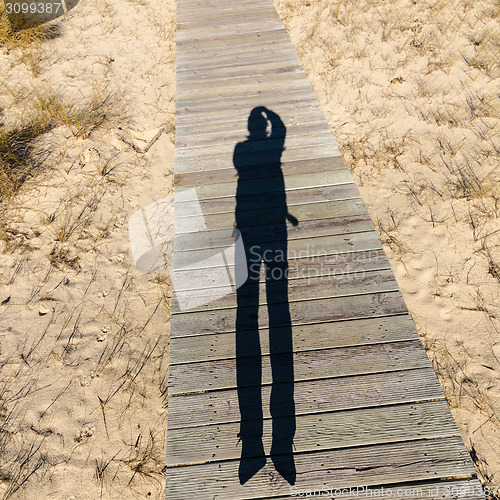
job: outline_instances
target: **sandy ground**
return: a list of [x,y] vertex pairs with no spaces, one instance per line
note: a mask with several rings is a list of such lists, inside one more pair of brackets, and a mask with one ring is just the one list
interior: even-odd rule
[[500,137],[500,5],[497,1],[383,0],[274,0],[319,99],[341,151],[354,176],[378,230],[409,309],[437,373],[463,437],[483,481],[500,486],[500,294],[499,181]]
[[[2,121],[7,125],[24,121],[37,93],[57,94],[76,104],[96,95],[110,106],[104,123],[87,137],[61,125],[41,137],[37,146],[41,156],[50,151],[43,173],[25,183],[18,195],[0,210],[0,490],[3,498],[97,499],[162,498],[164,494],[168,325],[170,290],[167,280],[136,271],[130,252],[127,223],[132,213],[171,192],[175,82],[175,1],[89,0],[58,21],[55,38],[23,48],[0,50]],[[483,481],[500,485],[499,377],[500,369],[499,307],[500,255],[498,242],[499,72],[498,1],[380,1],[275,0],[341,149],[379,231],[410,310],[441,381],[456,420]],[[146,155],[138,152],[163,126],[165,131]]]
[[[45,171],[24,184],[16,197],[1,207],[0,234],[0,498],[77,500],[164,498],[166,411],[170,287],[166,280],[136,270],[130,254],[127,221],[138,209],[170,193],[172,186],[175,79],[175,2],[147,1],[82,1],[66,17],[53,21],[57,35],[50,40],[19,48],[1,47],[0,62],[2,69],[0,96],[5,126],[26,121],[39,104],[36,95],[55,95],[69,103],[84,103],[93,98],[102,100],[107,115],[102,125],[88,135],[60,125],[37,140],[37,154],[45,158]],[[145,155],[140,151],[161,127],[165,131]]]

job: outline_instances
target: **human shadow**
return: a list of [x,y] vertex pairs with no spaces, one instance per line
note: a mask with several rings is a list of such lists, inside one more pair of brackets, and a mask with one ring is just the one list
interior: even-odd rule
[[251,111],[248,121],[249,136],[246,141],[237,144],[234,151],[233,162],[238,174],[235,216],[237,229],[241,235],[244,251],[236,252],[235,264],[236,274],[244,278],[235,281],[243,283],[237,290],[236,341],[236,362],[238,399],[241,418],[239,438],[242,444],[241,458],[239,468],[239,480],[242,485],[266,464],[266,455],[263,445],[262,362],[259,331],[259,283],[262,265],[264,273],[269,331],[269,341],[272,382],[270,400],[270,412],[272,419],[272,443],[270,455],[276,469],[291,485],[295,484],[296,474],[293,453],[293,441],[296,427],[295,416],[293,352],[292,332],[288,296],[287,220],[294,225],[298,224],[297,219],[288,213],[284,181],[281,165],[281,156],[284,149],[286,129],[280,117],[266,107],[256,107]]

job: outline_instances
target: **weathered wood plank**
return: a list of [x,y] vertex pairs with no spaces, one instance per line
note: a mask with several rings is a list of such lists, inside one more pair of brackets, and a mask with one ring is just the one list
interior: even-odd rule
[[[305,256],[299,253],[288,260],[288,269],[287,277],[290,282],[298,280],[320,278],[333,280],[346,280],[350,274],[368,278],[370,274],[379,271],[388,272],[391,268],[383,249],[366,251],[352,252],[340,254],[333,253],[329,255]],[[199,269],[195,264],[192,269],[182,270],[175,270],[176,290],[181,291],[204,289],[213,289],[220,285],[220,280],[211,275],[215,266]],[[260,276],[260,283],[265,284],[265,274],[263,269]],[[340,284],[340,281],[336,281],[336,286]],[[328,283],[330,287],[334,283]],[[224,263],[219,266],[225,267]]]
[[260,0],[250,5],[233,5],[225,1],[221,0],[216,3],[201,3],[196,6],[192,6],[189,10],[189,15],[184,18],[182,15],[176,18],[180,21],[188,21],[193,19],[201,21],[205,20],[205,28],[208,25],[213,26],[221,18],[236,17],[239,19],[257,18],[257,20],[261,20],[261,15],[265,18],[272,17],[280,21],[280,19],[272,4],[267,3]]
[[231,64],[235,67],[243,67],[252,64],[258,65],[267,62],[276,62],[279,57],[283,62],[288,61],[295,61],[301,68],[300,61],[296,54],[288,49],[286,43],[284,41],[270,45],[261,46],[260,50],[257,51],[251,47],[241,47],[233,48],[229,46],[221,47],[214,49],[205,49],[201,51],[184,55],[176,59],[176,63],[180,65],[179,72],[186,73],[207,68],[228,68]]
[[[302,160],[283,163],[281,169],[285,178],[285,189],[297,189],[342,184],[354,182],[352,176],[344,164],[342,157],[326,157],[322,159]],[[191,199],[206,199],[210,197],[235,196],[235,192],[233,187],[237,181],[235,168],[232,166],[225,169],[219,169],[200,172],[180,173],[175,175],[174,184],[177,190],[196,186],[197,197]],[[260,179],[261,192],[271,192],[274,187],[270,184],[262,181],[273,176],[273,172],[265,169],[254,173],[255,185],[251,180],[252,176],[251,169],[247,174],[249,179],[244,183],[249,191],[258,186]],[[226,187],[211,186],[206,188],[212,190],[212,194],[204,194],[203,187],[215,184],[226,184]],[[232,188],[230,192],[224,191],[228,185]]]
[[[322,256],[362,251],[378,250],[382,248],[378,235],[372,230],[368,231],[346,233],[333,231],[330,233],[330,222],[327,228],[329,233],[327,236],[299,238],[295,239],[291,230],[288,239],[288,259]],[[186,238],[181,239],[180,227],[176,233],[178,246],[176,248],[177,252],[175,270],[201,269],[214,266],[204,262],[218,252],[217,248],[225,248],[227,244],[227,229],[224,233],[224,238],[219,244],[216,238],[217,234],[215,230],[210,234],[213,244],[212,249],[206,249],[206,238],[200,233],[187,234]],[[229,266],[234,265],[234,252],[225,255]],[[265,241],[272,242],[271,238]],[[321,225],[326,221],[321,220]],[[363,220],[366,215],[361,216]],[[269,244],[269,248],[274,248]]]
[[[223,61],[225,62],[235,57],[242,58],[257,58],[262,55],[266,56],[279,54],[294,57],[298,62],[299,60],[295,52],[291,50],[286,39],[282,37],[278,39],[274,38],[266,42],[262,41],[256,47],[255,39],[251,39],[251,43],[240,44],[229,42],[212,44],[194,45],[190,51],[186,47],[176,56],[176,62],[179,67],[178,71],[186,71],[186,63],[197,62],[202,65],[219,64]],[[216,60],[208,62],[203,59],[207,57],[216,57]]]
[[[293,355],[294,377],[295,381],[358,375],[372,373],[389,372],[398,370],[430,367],[428,358],[419,339],[414,340],[386,343],[297,352]],[[223,359],[204,362],[174,365],[170,368],[169,381],[169,391],[172,395],[207,390],[218,390],[236,388],[236,359]],[[262,384],[272,384],[272,377],[269,355],[248,357],[240,361],[239,373],[245,379],[244,375],[253,373],[256,368],[262,365]],[[276,361],[278,368],[289,359],[277,357]],[[238,335],[246,334],[239,331]]]
[[[336,275],[329,275],[327,269],[311,266],[311,275],[304,274],[304,269],[291,264],[288,271],[290,276],[298,278],[288,280],[288,300],[297,301],[305,297],[311,300],[340,296],[380,292],[390,292],[399,290],[398,286],[391,269],[367,271]],[[207,306],[211,309],[218,309],[232,307],[236,304],[236,292],[224,294],[227,289],[227,285],[222,285],[211,287],[201,288],[202,280],[195,277],[200,273],[193,270],[191,278],[183,285],[187,288],[182,289],[182,283],[176,289],[176,295],[182,294],[183,309],[192,312],[205,310]],[[282,301],[283,297],[266,297],[266,283],[260,283],[259,298],[259,304],[262,306]],[[172,314],[180,310],[175,295],[172,304]],[[245,297],[244,292],[240,291],[240,297]],[[175,283],[179,280],[175,274]]]
[[[288,92],[277,84],[275,89],[266,92],[262,89],[252,91],[244,88],[240,90],[236,88],[222,96],[215,94],[213,98],[203,101],[192,100],[188,98],[179,104],[179,112],[178,116],[180,123],[191,123],[193,119],[202,120],[208,125],[212,122],[216,122],[221,117],[221,113],[225,120],[240,120],[241,125],[246,125],[248,121],[248,115],[254,107],[263,106],[271,107],[274,103],[275,108],[280,107],[282,111],[280,115],[284,118],[285,123],[292,118],[290,114],[301,108],[305,110],[318,110],[317,121],[323,119],[317,102],[308,97],[308,88],[300,82]],[[210,83],[220,88],[226,85],[227,80],[215,80]],[[266,75],[248,75],[248,80]]]
[[[376,407],[336,412],[304,415],[296,418],[297,431],[294,438],[294,453],[312,452],[411,440],[422,438],[439,438],[457,435],[456,425],[448,409],[446,400],[417,403],[408,403],[394,406]],[[241,455],[241,444],[237,444],[239,428],[239,423],[224,424],[169,430],[168,441],[168,458],[167,465],[200,463],[239,459]],[[272,420],[267,418],[264,422],[263,442],[265,451],[271,449]],[[405,426],[400,425],[405,421]]]
[[[299,254],[296,259],[290,259],[288,276],[289,280],[302,279],[306,277],[329,276],[333,277],[338,275],[361,274],[371,271],[390,270],[390,265],[383,250],[370,250],[340,254],[322,255],[315,257],[303,257]],[[194,289],[211,288],[227,285],[227,281],[221,280],[220,276],[225,277],[223,272],[214,272],[214,266],[207,268],[198,268],[195,264],[192,269],[181,271],[175,269],[176,293]],[[259,280],[264,283],[264,272]]]
[[196,53],[205,47],[208,49],[224,46],[233,47],[239,47],[258,46],[262,43],[263,45],[272,44],[283,40],[289,42],[288,36],[283,26],[279,28],[259,33],[240,34],[236,37],[232,35],[221,35],[214,31],[213,36],[202,41],[195,37],[185,40],[176,39],[176,43],[178,50],[178,54],[182,54],[185,50],[187,54]]
[[[272,107],[282,118],[284,123],[288,123],[293,117],[293,113],[316,110],[317,114],[315,120],[319,121],[324,119],[324,115],[317,101],[305,97],[305,89],[300,89],[291,90],[289,94],[284,90],[277,90],[260,93],[256,92],[251,96],[247,95],[244,102],[237,102],[232,106],[223,106],[224,100],[218,100],[214,99],[214,104],[201,107],[180,107],[178,114],[176,108],[176,116],[182,124],[192,124],[202,121],[206,123],[219,120],[230,121],[235,121],[239,120],[241,124],[246,124],[251,109],[256,106],[263,106]],[[231,78],[226,79],[211,80],[211,83],[223,85]],[[255,77],[245,77],[249,80]],[[297,97],[293,96],[297,93]]]
[[[183,81],[181,95],[176,95],[176,99],[181,98],[184,103],[190,99],[196,103],[197,91],[201,93],[200,98],[207,98],[211,89],[212,91],[212,99],[216,99],[220,94],[225,92],[229,94],[233,91],[260,93],[265,92],[267,96],[275,92],[288,90],[306,94],[305,99],[314,101],[310,93],[303,91],[310,89],[310,83],[303,73],[299,72],[293,72],[289,73],[275,73],[258,77],[248,77],[243,73],[233,78],[227,78],[224,84],[219,84],[209,81],[203,81],[203,91],[199,87],[200,82],[195,80],[191,81]],[[209,69],[200,68],[195,70],[191,73],[200,77],[211,72]],[[223,72],[218,69],[215,75],[218,81],[224,78]]]
[[[220,80],[226,78],[230,84],[232,79],[241,83],[226,90],[223,86],[218,90],[225,91],[226,95],[236,95],[245,92],[249,93],[252,89],[248,82],[243,82],[242,77],[259,76],[258,81],[261,78],[268,79],[275,89],[280,89],[276,76],[290,74],[306,84],[302,77],[302,68],[298,60],[294,57],[279,54],[269,55],[263,55],[249,59],[241,57],[236,61],[218,61],[216,56],[204,56],[208,58],[212,57],[216,62],[199,66],[193,61],[187,66],[192,66],[192,71],[181,72],[179,76],[180,82],[188,84],[193,83],[201,77],[209,79]],[[180,96],[184,102],[191,98],[195,100],[201,100],[203,95],[197,97],[195,89],[183,90]],[[208,90],[214,85],[208,85],[204,92],[205,98],[208,94]],[[281,59],[281,65],[276,61]]]
[[[340,155],[338,148],[336,143],[332,142],[318,145],[297,147],[292,149],[285,149],[282,155],[282,162],[288,162],[300,160],[320,159]],[[232,156],[218,157],[208,157],[200,156],[199,158],[195,158],[188,160],[179,160],[178,165],[178,173],[191,173],[211,170],[228,169],[234,168],[233,163]],[[240,158],[249,166],[259,166],[266,165],[268,161],[268,156],[265,152],[248,155],[241,155]]]
[[[219,138],[220,141],[225,141],[224,137],[227,134],[237,133],[240,138],[248,135],[247,125],[249,120],[243,121],[241,119],[233,120],[227,120],[220,116],[218,119],[211,122],[204,121],[200,118],[192,124],[185,123],[183,119],[176,123],[176,145],[179,138],[192,138],[194,146],[199,135],[201,140],[205,136],[212,135]],[[325,127],[324,115],[318,109],[308,110],[295,109],[284,122],[287,129],[287,133],[293,134],[294,127],[312,124],[321,124],[321,128]],[[185,143],[180,145],[185,148]]]
[[[365,486],[373,486],[379,484],[429,480],[440,477],[452,477],[470,474],[470,465],[467,451],[459,437],[425,440],[421,440],[301,454],[294,455],[298,480],[303,488],[316,488],[325,485],[335,488]],[[277,476],[272,466],[265,467],[243,486],[237,482],[239,461],[225,461],[208,464],[169,468],[167,472],[167,489],[173,498],[194,499],[204,498],[229,499],[243,498],[248,499],[261,497],[263,492],[272,497],[290,493],[290,485],[284,481],[270,481],[270,477]]]
[[[180,162],[184,163],[190,160],[198,160],[202,157],[207,159],[212,158],[220,159],[222,157],[229,157],[232,161],[235,147],[235,143],[226,143],[214,145],[205,145],[198,147],[179,149],[177,158]],[[305,147],[316,146],[320,146],[326,144],[335,144],[329,130],[324,130],[313,133],[301,135],[293,135],[287,138],[286,143],[286,150]],[[263,141],[250,141],[247,147],[246,152],[255,156],[271,151],[276,151],[282,143],[282,139],[267,139]],[[239,154],[236,156],[241,157],[246,155]]]
[[[187,99],[179,105],[178,119],[183,123],[190,123],[186,120],[194,116],[197,120],[201,119],[207,123],[217,120],[223,110],[224,120],[241,120],[242,125],[247,123],[249,113],[254,107],[263,106],[271,107],[274,103],[276,109],[279,105],[283,111],[279,114],[287,120],[290,113],[298,109],[320,109],[317,102],[307,97],[309,89],[300,81],[296,86],[288,91],[276,85],[274,89],[264,93],[263,89],[252,91],[241,90],[235,89],[234,93],[222,96],[216,95],[206,102]],[[226,84],[226,80],[214,80],[213,84],[222,87]],[[249,75],[248,79],[254,78],[253,74]],[[266,75],[256,75],[256,79]],[[278,101],[282,102],[277,105]]]
[[[200,73],[192,74],[184,74],[184,77],[180,78],[181,82],[186,82],[207,81],[213,86],[217,85],[222,86],[234,79],[244,77],[248,79],[253,78],[257,79],[263,77],[276,74],[292,74],[299,73],[301,69],[294,60],[289,60],[287,65],[278,66],[272,62],[265,62],[258,65],[248,65],[244,67],[238,67],[228,66],[224,68],[215,69],[209,68]],[[249,88],[242,87],[239,91],[235,89],[228,95],[241,95],[241,98],[262,95],[257,92],[250,92]],[[299,87],[293,91],[307,102],[307,92],[301,92]],[[195,91],[183,94],[179,97],[189,98]],[[284,91],[278,89],[274,91],[276,98]],[[222,108],[223,99],[218,98]],[[214,101],[218,97],[214,95]]]
[[221,26],[233,25],[237,26],[251,23],[257,26],[262,22],[263,18],[268,22],[274,22],[279,23],[280,19],[275,9],[268,4],[261,4],[260,8],[247,9],[241,9],[231,6],[231,8],[226,10],[220,8],[216,9],[205,6],[196,11],[192,11],[190,16],[185,19],[177,19],[177,26],[179,30],[188,30],[198,26],[205,30],[209,24],[211,29]]
[[[432,368],[429,366],[424,368],[362,375],[330,379],[324,379],[296,382],[294,386],[296,416],[314,413],[329,412],[342,410],[438,399],[443,399],[443,393]],[[203,393],[169,397],[169,414],[176,417],[168,420],[168,429],[218,424],[241,421],[236,389],[222,391],[212,391]],[[269,418],[271,385],[263,385],[262,392],[263,418]]]
[[[374,228],[369,215],[365,213],[360,215],[304,221],[298,226],[288,226],[288,238],[289,260],[302,257],[313,257],[333,255],[342,255],[346,253],[376,250],[381,249],[381,244],[377,242],[378,236],[373,234]],[[182,233],[183,228],[178,227],[177,238],[173,246],[179,256],[175,258],[179,264],[177,271],[220,267],[215,263],[202,262],[223,250],[229,251],[225,255],[227,265],[234,266],[234,251],[227,249],[234,241],[226,229],[195,233]],[[276,233],[280,228],[274,225],[260,227],[258,240],[268,243],[282,238]],[[330,238],[344,236],[337,246],[331,246]],[[210,242],[212,251],[206,249],[207,237]],[[189,251],[189,255],[179,255]],[[345,239],[347,234],[350,239]]]
[[[308,325],[300,325],[293,327],[293,347],[295,352],[330,348],[351,346],[408,340],[415,340],[419,338],[410,316],[406,314],[405,315],[377,318],[362,319],[333,323],[327,323]],[[170,365],[233,358],[235,357],[235,333],[221,333],[223,334],[201,335],[190,337],[176,337],[171,339],[170,346]],[[269,355],[269,332],[266,328],[259,331],[262,355]],[[242,356],[253,354],[242,350]],[[276,352],[281,352],[278,345]]]
[[[325,322],[329,322],[352,319],[373,318],[407,313],[407,309],[400,292],[383,292],[360,295],[356,295],[313,300],[291,301],[289,305],[292,326]],[[234,332],[236,320],[236,308],[211,310],[207,308],[204,312],[176,313],[172,315],[172,326],[171,337],[197,335],[211,333]],[[268,328],[268,321],[267,314],[260,318],[259,327]],[[285,318],[282,323],[276,318],[276,327],[285,326]]]
[[[287,196],[287,204],[290,208],[300,204],[337,202],[358,199],[360,195],[356,185],[352,183],[332,185],[299,189],[292,189],[286,190]],[[198,198],[203,214],[207,215],[227,213],[232,213],[234,218],[236,201],[234,197],[230,196],[223,197],[215,197],[202,200]],[[259,202],[259,209],[271,209],[279,206],[279,200],[276,193],[270,192],[268,198]],[[193,201],[182,200],[175,203],[175,210],[180,214],[192,214]],[[251,200],[252,192],[239,196],[239,200]],[[331,218],[332,214],[328,213],[325,218]]]
[[[236,37],[241,35],[245,35],[253,33],[262,33],[268,31],[274,31],[283,29],[281,23],[272,20],[269,22],[257,25],[255,22],[246,24],[242,23],[234,24],[229,27],[222,28],[218,30],[218,36],[232,36]],[[196,39],[202,42],[206,39],[211,39],[214,37],[214,33],[211,29],[201,30],[197,28],[188,29],[184,28],[182,29],[178,29],[176,38],[181,41]]]
[[[320,173],[302,174],[298,178],[292,175],[286,176],[285,192],[288,200],[294,201],[296,205],[299,199],[314,201],[326,200],[331,199],[321,197],[332,195],[331,201],[359,197],[359,192],[356,185],[351,181],[352,177],[346,169],[339,169]],[[177,185],[176,192],[182,193],[182,197],[178,196],[174,206],[182,208],[182,205],[195,201],[199,201],[206,213],[210,213],[210,207],[214,204],[220,203],[222,207],[232,207],[233,212],[236,192],[236,183],[233,176],[232,182],[227,182],[216,184],[211,182],[204,185]],[[242,199],[255,193],[269,193],[270,198],[275,197],[272,183],[261,182],[261,186],[266,186],[268,190],[258,191],[258,179],[254,181],[249,180],[245,181],[245,189],[248,194],[240,195]],[[220,177],[220,171],[213,171],[207,174],[213,181]],[[195,181],[201,182],[203,175],[197,175]],[[299,186],[302,181],[303,187]],[[303,194],[298,193],[303,190]],[[269,204],[273,204],[270,199]]]
[[[196,135],[184,136],[180,135],[176,140],[176,150],[188,149],[204,146],[221,145],[230,143],[234,145],[238,142],[245,140],[248,136],[248,131],[245,123],[242,128],[234,128],[222,134],[218,133],[212,134],[206,133],[202,133],[202,128],[198,127]],[[329,131],[324,122],[320,121],[311,123],[307,122],[294,125],[289,125],[286,129],[287,137],[300,136],[307,135],[319,132]]]
[[[247,135],[248,116],[243,120],[241,116],[222,116],[208,118],[193,114],[191,116],[179,117],[177,123],[178,127],[177,132],[181,138],[184,135],[192,135],[197,130],[202,130],[203,134],[219,133],[222,135],[227,131],[241,130],[245,131],[245,135]],[[309,105],[301,109],[297,106],[285,110],[286,116],[281,115],[285,124],[289,129],[294,124],[320,122],[324,121],[324,115],[321,109],[317,107],[309,107]]]
[[[358,215],[366,213],[366,208],[361,198],[355,198],[351,199],[334,201],[321,201],[309,203],[289,205],[289,211],[299,222],[298,228],[301,222],[308,220],[324,219],[338,217],[344,217]],[[212,214],[204,214],[204,220],[207,227],[212,230],[216,229],[231,228],[235,227],[235,216],[234,211]],[[248,227],[256,227],[265,226],[273,223],[276,219],[276,215],[272,213],[272,210],[266,208],[239,212],[248,216]],[[180,213],[177,220],[179,228],[186,228],[187,233],[190,226],[190,220],[193,216],[184,215],[190,213],[193,204],[186,203],[181,206],[180,204],[175,207]],[[256,230],[256,235],[259,239],[260,243],[264,243],[261,232]]]
[[272,28],[262,31],[249,31],[245,33],[239,33],[236,37],[234,33],[212,32],[212,36],[205,33],[201,36],[198,37],[195,33],[191,33],[187,36],[182,37],[182,30],[177,31],[176,45],[179,47],[191,47],[195,44],[202,45],[225,43],[229,43],[234,46],[238,43],[246,44],[251,40],[260,40],[279,39],[279,37],[284,37],[288,36],[283,26],[278,25]]

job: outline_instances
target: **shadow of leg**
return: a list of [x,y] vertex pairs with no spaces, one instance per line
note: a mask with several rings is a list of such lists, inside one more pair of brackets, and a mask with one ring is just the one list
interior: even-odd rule
[[[294,395],[293,341],[288,299],[288,267],[287,262],[266,262],[266,291],[268,304],[270,349],[273,382],[270,401],[270,410],[273,422],[271,457],[276,469],[282,477],[292,485],[296,483],[296,471],[293,454],[293,441],[296,429]],[[286,246],[284,250],[286,256]]]
[[242,485],[256,474],[266,463],[265,453],[262,442],[263,426],[263,417],[261,387],[262,370],[261,365],[261,354],[258,324],[258,312],[260,263],[257,263],[249,273],[247,281],[237,291],[237,301],[238,305],[236,323],[236,362],[238,397],[241,418],[239,438],[242,444],[242,448],[239,469],[239,480]]

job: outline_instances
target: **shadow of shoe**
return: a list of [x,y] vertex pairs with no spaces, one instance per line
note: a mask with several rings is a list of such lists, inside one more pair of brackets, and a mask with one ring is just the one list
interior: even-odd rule
[[291,442],[282,442],[275,445],[274,443],[271,450],[271,459],[277,472],[291,485],[294,485],[296,481],[296,469],[294,461],[293,451]]
[[239,476],[240,484],[244,484],[251,478],[261,469],[265,466],[266,462],[265,452],[263,447],[262,440],[257,438],[258,439],[242,439],[242,449],[241,458],[239,466]]

